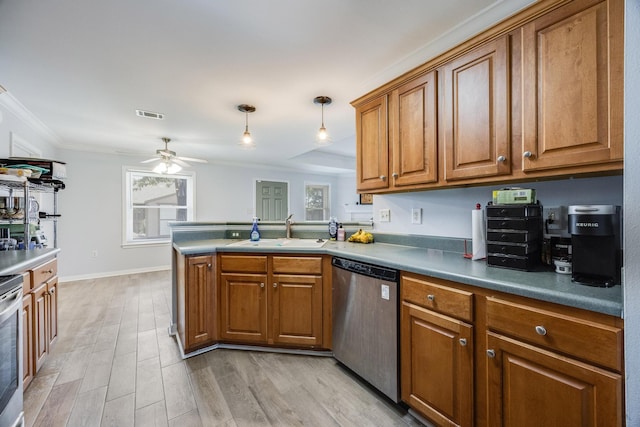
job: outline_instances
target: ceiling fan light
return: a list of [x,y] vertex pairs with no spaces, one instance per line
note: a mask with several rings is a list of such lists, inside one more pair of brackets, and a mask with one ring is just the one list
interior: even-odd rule
[[159,164],[154,167],[153,171],[154,173],[163,174],[167,172],[168,168],[166,162],[160,162]]
[[175,163],[170,163],[167,168],[166,174],[173,174],[177,173],[182,170],[182,167],[179,165]]

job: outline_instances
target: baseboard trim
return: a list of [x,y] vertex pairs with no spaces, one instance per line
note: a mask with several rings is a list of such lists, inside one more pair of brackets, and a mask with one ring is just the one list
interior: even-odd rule
[[59,277],[59,283],[76,281],[83,280],[89,280],[110,277],[134,274],[147,273],[160,271],[171,270],[170,264],[165,266],[150,267],[135,269],[121,270],[109,272],[94,273],[83,275],[63,276]]

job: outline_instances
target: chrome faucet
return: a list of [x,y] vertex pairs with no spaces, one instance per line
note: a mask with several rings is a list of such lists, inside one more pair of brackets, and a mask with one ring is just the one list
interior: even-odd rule
[[291,239],[291,226],[293,222],[292,218],[293,214],[290,214],[285,221],[286,229],[286,237],[287,239]]

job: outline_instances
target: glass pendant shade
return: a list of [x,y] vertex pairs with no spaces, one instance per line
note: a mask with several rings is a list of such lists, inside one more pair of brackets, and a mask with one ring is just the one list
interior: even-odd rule
[[322,146],[331,144],[331,139],[324,124],[324,105],[332,102],[332,98],[325,96],[319,96],[314,99],[314,103],[321,105],[322,116],[321,117],[321,126],[316,136],[316,144]]

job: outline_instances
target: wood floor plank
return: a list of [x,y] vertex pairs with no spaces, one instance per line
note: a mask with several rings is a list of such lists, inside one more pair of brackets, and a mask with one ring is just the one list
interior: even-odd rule
[[135,413],[135,427],[168,427],[168,422],[166,412],[165,401],[161,401],[136,410]]
[[24,415],[25,419],[25,427],[31,427],[34,423],[36,418],[49,396],[57,378],[57,372],[49,375],[39,375],[35,377],[23,395],[25,411]]
[[155,357],[137,363],[136,382],[136,409],[149,405],[153,403],[165,400],[163,388],[163,383],[159,357]]
[[176,363],[181,362],[182,360],[175,336],[169,336],[168,332],[166,328],[156,328],[156,334],[161,365],[163,367]]
[[187,413],[197,408],[187,373],[183,362],[181,362],[162,368],[162,376],[164,387],[165,400],[167,412],[167,416],[169,420]]
[[107,390],[107,386],[88,391],[84,393],[79,393],[76,398],[75,403],[71,412],[67,423],[67,427],[76,427],[99,426],[102,416],[105,403],[105,398]]
[[158,343],[157,344],[156,328],[138,333],[137,344],[138,361],[142,361],[151,358],[155,358],[159,356]]
[[39,413],[33,425],[37,427],[46,426],[65,426],[74,405],[77,393],[81,384],[81,380],[64,383],[53,387],[45,403]]
[[237,373],[233,372],[217,379],[218,383],[236,423],[240,425],[270,425],[267,418],[259,404],[254,397],[248,386]]
[[197,409],[194,410],[175,418],[169,420],[169,427],[202,427],[203,425],[201,420]]
[[101,424],[101,427],[134,427],[134,417],[135,397],[134,393],[106,402],[104,408]]
[[218,425],[233,419],[231,412],[226,402],[213,372],[210,368],[205,368],[193,372],[188,375],[192,386],[197,407],[202,421],[204,425]]
[[136,391],[136,375],[137,361],[136,352],[121,354],[114,357],[109,380],[107,396],[107,401],[127,395]]
[[82,347],[72,352],[70,352],[63,364],[56,381],[56,385],[81,379],[84,377],[90,357],[92,347]]
[[84,375],[80,391],[81,393],[101,387],[108,386],[114,357],[114,350],[110,349],[91,353],[88,365],[89,367]]

